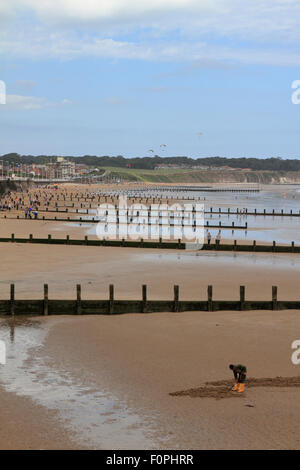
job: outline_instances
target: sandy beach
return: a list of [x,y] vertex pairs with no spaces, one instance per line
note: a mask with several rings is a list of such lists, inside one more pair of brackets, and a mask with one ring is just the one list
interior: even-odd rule
[[1,403],[0,416],[1,425],[0,434],[0,450],[33,450],[37,449],[44,450],[59,449],[57,450],[70,449],[76,449],[78,446],[67,433],[63,426],[57,417],[57,413],[46,408],[38,405],[30,398],[21,397],[5,391],[0,385],[0,399]]
[[196,252],[169,250],[99,247],[16,244],[1,243],[0,248],[0,256],[7,269],[0,274],[0,294],[3,299],[8,297],[10,283],[15,283],[16,298],[41,298],[44,283],[49,283],[49,298],[74,298],[76,283],[82,283],[82,298],[107,298],[109,284],[115,284],[116,298],[125,299],[141,299],[141,285],[147,283],[149,291],[149,299],[173,299],[173,286],[177,283],[180,287],[180,299],[206,299],[208,284],[214,285],[214,298],[233,299],[238,298],[240,285],[246,285],[246,296],[256,299],[266,300],[270,298],[272,285],[277,285],[279,298],[295,300],[299,299],[298,283],[300,264],[300,256],[296,254],[272,254]]
[[237,313],[225,312],[221,314],[193,313],[176,314],[128,315],[116,318],[103,317],[82,319],[69,319],[51,332],[46,345],[46,351],[64,362],[75,374],[82,368],[94,377],[96,383],[118,392],[122,398],[126,397],[130,406],[155,419],[157,435],[166,439],[165,446],[171,448],[218,448],[229,449],[274,448],[300,448],[300,421],[299,388],[249,388],[242,397],[233,394],[232,398],[220,400],[169,396],[170,392],[202,386],[205,382],[232,378],[227,364],[237,360],[247,364],[250,377],[294,376],[299,374],[298,367],[291,363],[291,343],[297,336],[300,321],[298,312],[262,313],[253,312]]
[[[14,430],[15,436],[3,431],[0,435],[0,448],[107,449],[300,449],[298,434],[300,411],[298,396],[300,383],[298,367],[291,363],[291,343],[297,339],[300,319],[298,311],[189,312],[70,317],[0,317],[0,339],[7,343],[7,363],[0,368],[0,396],[5,404],[0,414],[3,429]],[[300,255],[293,253],[249,253],[102,247],[8,243],[0,243],[0,257],[4,267],[0,276],[0,295],[3,300],[9,297],[10,284],[14,282],[16,299],[42,299],[43,283],[49,284],[49,299],[75,299],[77,283],[82,285],[82,299],[107,299],[109,283],[115,285],[115,299],[141,299],[142,283],[148,286],[148,299],[173,299],[173,285],[178,284],[180,299],[201,300],[207,299],[207,285],[213,285],[213,299],[238,300],[240,284],[246,286],[246,299],[270,300],[272,286],[278,286],[278,300],[299,300]],[[91,226],[36,220],[23,220],[1,219],[1,236],[42,236],[83,238]],[[237,362],[246,363],[249,373],[249,383],[244,394],[238,395],[230,391],[233,381],[228,365]],[[265,221],[257,221],[255,231],[266,232]],[[297,229],[297,219],[293,219],[290,234]]]
[[[278,312],[209,313],[197,312],[190,313],[132,314],[120,316],[54,317],[34,319],[48,330],[42,347],[32,348],[27,364],[28,373],[32,373],[32,383],[25,380],[21,398],[10,394],[8,398],[8,409],[2,414],[4,421],[17,422],[21,413],[23,426],[27,412],[36,424],[29,441],[23,441],[24,448],[30,445],[40,448],[82,447],[95,448],[117,448],[234,449],[300,449],[300,424],[299,386],[272,386],[248,387],[242,396],[229,391],[233,380],[227,364],[237,361],[247,364],[249,377],[262,378],[291,377],[300,375],[298,369],[291,361],[291,343],[296,339],[300,323],[299,312]],[[173,396],[169,394],[200,388],[210,381],[225,381],[229,396],[220,399],[191,396]],[[15,440],[1,439],[1,447],[21,445],[23,429],[20,425]],[[41,392],[39,400],[43,407],[27,406],[28,400],[33,398],[36,386]],[[95,398],[95,392],[114,396],[114,406]],[[50,412],[50,424],[45,435],[43,428],[48,423],[49,409],[58,408],[60,420]],[[64,441],[58,442],[55,436],[61,434],[61,423],[65,424]],[[35,430],[42,432],[40,439],[35,440]],[[64,382],[68,376],[68,392],[67,397]],[[47,378],[53,376],[53,385],[49,385]],[[73,389],[77,389],[75,402],[73,399]],[[35,367],[30,369],[30,361],[35,361]],[[67,440],[71,429],[72,442]]]

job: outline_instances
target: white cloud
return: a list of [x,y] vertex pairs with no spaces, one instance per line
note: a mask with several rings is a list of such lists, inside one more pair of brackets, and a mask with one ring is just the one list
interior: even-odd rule
[[12,94],[6,94],[6,104],[8,108],[18,110],[34,110],[62,105],[72,105],[72,100],[64,99],[60,102],[52,102],[42,97],[28,96]]
[[21,90],[26,90],[34,88],[36,84],[36,82],[28,80],[17,80],[16,83],[18,88],[23,89]]
[[62,105],[69,105],[73,104],[73,101],[72,101],[68,99],[64,98],[61,102]]
[[114,105],[119,105],[126,104],[127,102],[125,99],[119,96],[109,96],[111,97],[107,97],[104,101],[105,104],[111,105],[116,106]]
[[87,24],[116,25],[121,29],[126,25],[130,25],[134,27],[145,26],[163,31],[178,28],[188,34],[196,34],[207,32],[213,32],[219,35],[237,35],[248,39],[271,36],[275,39],[277,34],[287,37],[299,37],[299,29],[300,7],[299,0],[83,0],[8,0],[0,0],[0,13],[2,8],[6,14],[16,14],[26,11],[33,12],[40,20],[42,24],[76,24],[82,27]]
[[12,94],[8,94],[6,102],[8,107],[16,109],[24,109],[28,110],[35,109],[39,109],[48,105],[50,105],[46,102],[48,101],[43,98],[36,97],[30,96],[25,96]]
[[180,11],[188,9],[210,8],[215,5],[221,0],[84,0],[41,0],[13,0],[14,8],[30,8],[35,12],[45,21],[61,21],[66,22],[70,20],[91,21],[111,21],[115,19],[127,21],[136,18],[146,18],[150,15],[161,14],[165,12]]
[[[90,56],[105,58],[177,61],[198,61],[198,67],[227,67],[226,61],[250,64],[299,65],[298,52],[298,43],[300,39],[300,0],[84,0],[0,0],[0,12],[11,18],[0,30],[0,53],[4,55],[37,59],[49,58],[71,59]],[[25,12],[30,19],[25,22],[20,21]]]

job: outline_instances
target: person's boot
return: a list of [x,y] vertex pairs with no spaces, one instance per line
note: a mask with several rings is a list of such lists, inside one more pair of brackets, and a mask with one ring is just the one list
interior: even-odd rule
[[232,391],[238,391],[240,385],[241,384],[237,383],[232,387]]
[[238,388],[238,393],[243,393],[245,388],[245,384],[243,383],[241,383],[239,389]]

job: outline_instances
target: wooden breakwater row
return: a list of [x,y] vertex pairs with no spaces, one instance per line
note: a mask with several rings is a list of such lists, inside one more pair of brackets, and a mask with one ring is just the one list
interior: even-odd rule
[[[248,226],[247,222],[243,225],[239,226],[232,222],[232,225],[225,225],[220,222],[217,224],[211,224],[207,221],[205,225],[200,225],[195,223],[189,224],[184,223],[184,219],[180,224],[178,223],[163,223],[160,221],[148,221],[142,222],[131,220],[127,217],[127,225],[133,224],[134,225],[138,223],[141,225],[156,226],[161,226],[159,227],[167,226],[171,228],[174,227],[202,227],[209,228],[228,229],[232,229],[247,230]],[[73,219],[69,217],[65,218],[56,218],[58,217],[51,218],[47,218],[43,216],[37,219],[27,219],[24,217],[16,216],[18,217],[7,217],[5,214],[4,219],[11,220],[38,220],[56,222],[86,223],[91,223],[89,224],[98,223],[105,223],[96,217],[92,217],[88,219],[80,217]],[[122,225],[117,219],[114,223],[117,226]],[[126,222],[122,224],[126,225]]]
[[[193,249],[193,242],[184,243],[181,239],[173,240],[163,240],[161,237],[157,240],[145,241],[143,238],[134,240],[120,239],[89,239],[87,235],[82,239],[73,239],[68,235],[64,238],[52,238],[51,234],[48,234],[47,238],[37,238],[30,234],[28,238],[15,237],[15,234],[11,234],[11,237],[0,237],[0,243],[4,243],[8,242],[15,243],[29,243],[42,244],[63,245],[86,246],[98,246],[121,247],[138,248],[177,249],[181,250],[188,249]],[[204,251],[226,251],[268,253],[300,253],[300,246],[296,246],[293,240],[290,245],[279,245],[274,241],[269,245],[258,244],[254,239],[251,244],[238,244],[235,239],[232,243],[206,243],[202,244],[200,249],[196,243],[194,249]]]
[[44,297],[40,300],[22,300],[16,299],[15,292],[15,284],[10,284],[10,298],[6,300],[0,300],[0,315],[78,315],[107,314],[142,313],[165,312],[206,311],[212,312],[217,311],[274,310],[295,309],[300,309],[300,301],[286,301],[278,300],[278,291],[277,286],[272,286],[272,295],[271,300],[246,300],[245,293],[245,286],[240,286],[240,292],[239,299],[233,300],[213,300],[213,286],[207,286],[207,300],[179,300],[179,285],[174,285],[174,295],[172,300],[149,300],[147,296],[147,285],[142,285],[142,295],[140,300],[121,300],[115,299],[114,290],[114,285],[109,285],[109,294],[106,300],[83,300],[81,293],[81,285],[77,283],[76,290],[76,299],[72,300],[61,300],[49,299],[49,293],[48,284],[44,284]]
[[[216,209],[210,208],[210,210],[197,210],[197,208],[194,204],[191,209],[187,208],[177,209],[171,208],[167,209],[158,207],[153,209],[150,206],[148,210],[161,210],[167,212],[177,211],[181,210],[195,213],[202,212],[205,214],[232,215],[262,216],[285,217],[300,217],[300,210],[296,212],[291,209],[287,212],[282,209],[276,212],[275,209],[270,210],[268,209],[263,209],[259,210],[255,208],[254,210],[250,211],[246,208],[243,210],[239,208],[233,210],[229,207],[227,210],[223,210],[220,208]],[[79,208],[76,208],[74,202],[70,205],[59,205],[56,201],[53,208],[49,207],[40,207],[39,210],[41,212],[47,212],[70,213],[77,212],[81,209],[87,211],[84,213],[88,214],[90,209],[96,210],[100,207],[96,204],[88,203],[88,208],[81,203]],[[131,210],[131,205],[128,205],[128,210]],[[115,209],[117,210],[119,206],[115,205]],[[141,210],[146,210],[145,208],[141,207]],[[133,210],[137,210],[136,206]],[[75,209],[73,211],[68,209]],[[116,201],[110,201],[113,203]]]
[[297,212],[293,212],[292,208],[289,212],[284,212],[283,208],[280,212],[276,212],[274,208],[270,211],[266,209],[264,209],[260,211],[256,209],[252,210],[254,211],[249,211],[246,207],[244,212],[240,211],[242,210],[238,208],[237,209],[232,211],[229,207],[226,212],[220,208],[217,210],[215,210],[211,207],[209,211],[205,211],[203,212],[207,214],[230,215],[237,215],[260,216],[278,216],[283,217],[281,216],[288,217],[300,217],[300,210]]

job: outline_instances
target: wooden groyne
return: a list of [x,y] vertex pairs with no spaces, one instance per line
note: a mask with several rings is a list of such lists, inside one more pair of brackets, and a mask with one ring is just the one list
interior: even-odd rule
[[[168,241],[161,238],[157,240],[144,240],[143,238],[134,240],[120,239],[89,239],[87,235],[82,239],[73,239],[68,235],[64,238],[52,238],[52,234],[48,234],[47,238],[37,238],[30,234],[28,238],[20,237],[15,237],[15,234],[11,234],[11,237],[0,237],[0,243],[27,243],[42,244],[63,245],[86,246],[101,246],[118,247],[160,249],[171,249],[178,250],[191,249],[192,242],[185,243],[181,239]],[[233,243],[204,243],[200,248],[195,244],[195,250],[208,251],[226,251],[266,253],[300,253],[300,245],[296,246],[293,240],[290,245],[279,245],[274,241],[269,245],[258,244],[254,239],[251,244],[238,244],[237,240],[234,240]]]
[[[230,225],[225,225],[220,222],[217,224],[211,224],[207,221],[205,225],[201,225],[194,223],[187,224],[182,221],[182,223],[163,223],[160,221],[144,222],[140,222],[132,220],[132,222],[128,216],[127,222],[122,225],[138,224],[142,226],[158,226],[160,227],[167,226],[171,228],[178,227],[200,227],[211,228],[226,229],[237,230],[235,229],[243,230],[247,230],[248,226],[247,222],[243,225],[235,225],[235,221]],[[52,218],[47,218],[43,216],[37,219],[27,219],[24,217],[10,217],[4,216],[4,219],[11,220],[31,220],[33,221],[38,220],[54,222],[60,222],[83,223],[92,224],[103,223],[100,219],[96,217],[92,217],[88,219],[80,217],[76,218],[57,218],[56,216]],[[123,224],[118,222],[115,222],[116,227]]]
[[97,300],[82,300],[81,284],[77,284],[76,289],[76,297],[72,300],[66,299],[62,300],[50,299],[48,284],[44,284],[44,294],[42,299],[38,300],[20,300],[16,298],[15,284],[10,284],[10,297],[6,300],[0,299],[0,315],[83,315],[102,314],[106,315],[132,313],[170,312],[201,311],[209,312],[220,311],[274,310],[296,309],[300,309],[300,301],[286,301],[278,300],[277,292],[278,292],[277,286],[272,286],[272,295],[270,300],[247,300],[245,294],[245,286],[240,286],[239,293],[239,298],[234,300],[213,300],[213,286],[207,286],[207,299],[203,300],[180,300],[179,295],[179,285],[174,285],[173,300],[149,300],[147,294],[147,285],[142,285],[141,299],[135,300],[120,300],[115,298],[114,289],[114,285],[110,284],[107,299]]
[[276,213],[275,209],[270,210],[266,209],[259,210],[255,209],[251,211],[249,211],[246,207],[244,212],[241,211],[241,209],[231,210],[229,207],[226,212],[220,208],[216,210],[212,208],[211,207],[209,211],[205,211],[203,212],[207,214],[230,215],[236,215],[259,216],[266,216],[293,217],[300,217],[300,210],[297,212],[293,212],[292,208],[289,212],[284,212],[284,210],[278,211]]
[[[275,208],[271,210],[265,209],[260,210],[256,209],[249,211],[246,207],[244,211],[239,208],[233,210],[229,207],[227,210],[217,209],[210,208],[210,210],[197,210],[197,206],[193,206],[192,209],[182,209],[183,212],[200,213],[218,215],[256,216],[288,217],[300,217],[300,209],[297,213],[291,209],[287,212],[283,210],[275,212]],[[59,206],[56,204],[54,208],[46,207],[37,209],[39,212],[60,213],[76,213],[90,214],[99,208],[99,206],[90,204],[88,208],[84,207],[82,203],[79,208],[75,207],[74,203],[69,206]],[[165,212],[169,212],[180,211],[180,209],[159,209],[149,209],[152,210],[156,210]],[[128,210],[131,211],[131,206],[128,206]],[[137,210],[136,206],[133,210]],[[117,210],[117,207],[114,209]]]

